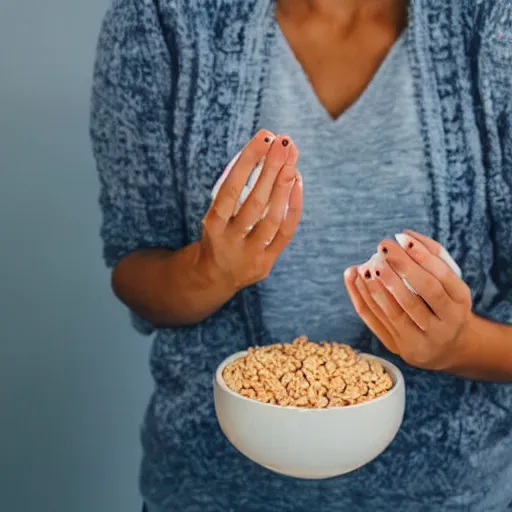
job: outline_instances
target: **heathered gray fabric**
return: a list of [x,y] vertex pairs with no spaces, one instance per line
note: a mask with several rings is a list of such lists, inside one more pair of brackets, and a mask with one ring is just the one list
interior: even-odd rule
[[305,333],[315,340],[333,339],[353,342],[360,339],[364,326],[352,306],[342,279],[344,268],[361,262],[363,255],[370,257],[381,240],[408,227],[430,235],[431,231],[427,206],[427,194],[431,193],[424,161],[424,152],[419,115],[414,95],[413,80],[404,39],[397,41],[365,91],[353,105],[334,121],[320,102],[300,64],[295,57],[283,34],[279,31],[273,51],[269,77],[262,98],[261,126],[281,134],[290,134],[301,152],[299,166],[304,182],[304,205],[303,216],[298,232],[275,266],[270,277],[260,285],[263,320],[272,337],[284,341]]

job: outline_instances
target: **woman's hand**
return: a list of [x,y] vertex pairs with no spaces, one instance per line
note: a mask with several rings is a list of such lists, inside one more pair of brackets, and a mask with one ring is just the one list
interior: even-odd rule
[[[291,240],[300,221],[302,209],[302,180],[297,170],[298,152],[290,137],[278,136],[262,129],[244,149],[232,170],[225,180],[204,219],[202,238],[199,244],[198,266],[207,270],[212,279],[225,289],[235,292],[267,277],[280,254]],[[265,163],[259,179],[252,191],[236,215],[239,199],[252,171],[265,156]]]
[[[471,294],[469,288],[439,256],[442,249],[441,245],[418,233],[407,231],[401,238],[402,247],[392,240],[385,240],[380,245],[377,254],[366,264],[348,269],[345,274],[346,285],[355,309],[366,324],[389,350],[401,356],[408,364],[430,370],[445,370],[455,366],[466,349],[465,336],[471,321]],[[401,279],[406,279],[417,294],[412,293]]]

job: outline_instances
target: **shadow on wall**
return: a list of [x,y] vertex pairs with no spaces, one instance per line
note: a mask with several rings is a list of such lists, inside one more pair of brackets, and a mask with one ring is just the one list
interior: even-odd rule
[[116,303],[109,289],[109,276],[102,263],[99,235],[98,185],[88,137],[88,113],[93,56],[100,23],[109,1],[76,2],[52,1],[31,4],[16,2],[0,7],[0,257],[0,392],[2,453],[0,469],[1,510],[16,512],[138,512],[140,508],[137,486],[139,456],[138,428],[150,389],[147,367],[148,340],[140,339],[131,329],[124,309]]

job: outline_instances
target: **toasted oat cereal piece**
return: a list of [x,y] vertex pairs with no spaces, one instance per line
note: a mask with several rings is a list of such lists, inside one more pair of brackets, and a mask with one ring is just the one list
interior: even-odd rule
[[232,362],[224,369],[223,378],[229,388],[245,397],[273,405],[317,408],[340,407],[362,403],[383,396],[392,388],[393,383],[390,376],[379,362],[360,355],[345,344],[324,342],[320,344],[309,341],[307,337],[302,336],[290,343],[248,348],[247,355]]

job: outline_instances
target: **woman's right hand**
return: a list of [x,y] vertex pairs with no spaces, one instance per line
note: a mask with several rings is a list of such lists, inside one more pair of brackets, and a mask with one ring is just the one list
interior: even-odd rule
[[[302,179],[296,168],[299,153],[292,140],[286,136],[277,136],[262,129],[244,149],[229,175],[225,180],[204,219],[202,237],[199,243],[199,266],[225,289],[232,290],[234,294],[241,289],[265,279],[269,274],[276,260],[293,237],[301,217],[303,200],[302,189]],[[259,179],[243,205],[235,216],[240,196],[253,170],[264,156],[265,163]],[[262,220],[268,206],[268,211]]]

